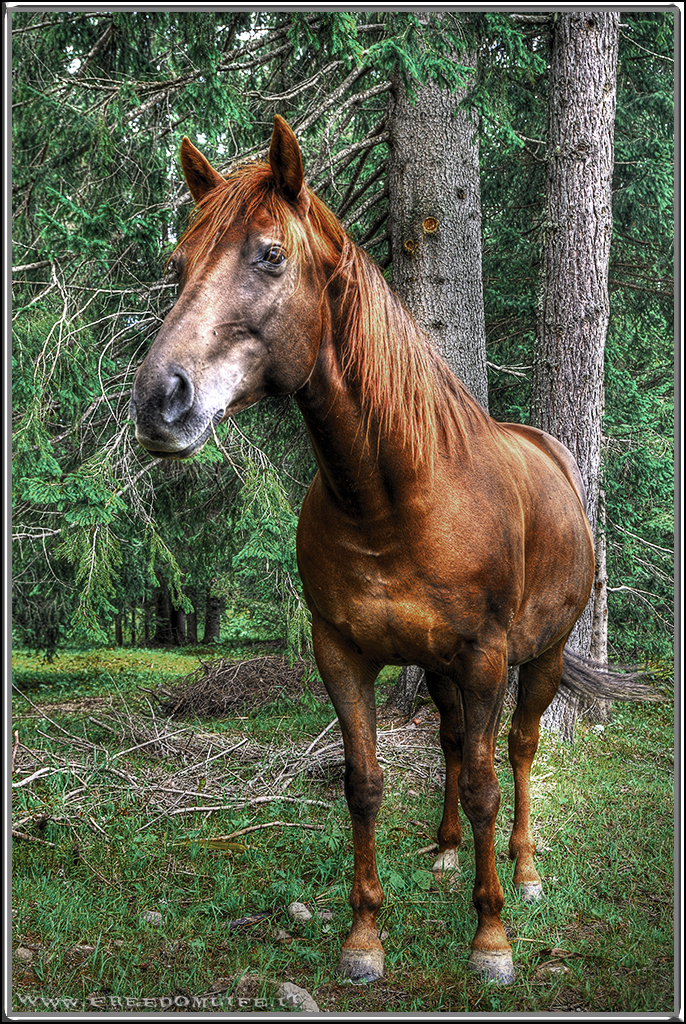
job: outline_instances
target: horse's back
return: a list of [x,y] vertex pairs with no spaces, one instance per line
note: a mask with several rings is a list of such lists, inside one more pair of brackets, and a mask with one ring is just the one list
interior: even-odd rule
[[528,425],[513,423],[503,423],[499,425],[504,432],[509,432],[528,442],[547,455],[562,471],[577,495],[585,512],[586,509],[586,495],[584,483],[577,463],[574,457],[567,447],[551,435],[540,429]]

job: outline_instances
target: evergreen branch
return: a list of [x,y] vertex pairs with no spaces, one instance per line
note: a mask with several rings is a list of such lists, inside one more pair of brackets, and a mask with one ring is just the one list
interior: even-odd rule
[[552,14],[529,14],[511,13],[509,16],[514,22],[526,25],[540,25],[545,26],[551,23],[552,18]]
[[658,297],[673,301],[674,297],[674,292],[646,286],[633,283],[628,281],[615,278],[609,278],[609,284],[617,288],[628,288],[628,289],[658,296]]
[[256,59],[252,59],[244,64],[234,60],[222,66],[221,70],[226,71],[240,71],[252,73],[257,69],[272,62],[278,57],[284,57],[292,51],[292,44],[289,42],[280,47],[263,55]]
[[[367,241],[359,242],[358,245],[367,252],[379,245],[390,240],[390,235],[388,231],[386,231],[379,234]],[[385,216],[383,220],[387,219]]]
[[371,65],[363,65],[362,67],[354,69],[328,96],[318,109],[298,123],[293,129],[298,133],[304,134],[321,116],[323,112],[338,103],[341,98],[356,82],[369,73],[372,69]]
[[[276,29],[271,30],[264,35],[257,38],[247,44],[232,54],[231,59],[233,61],[243,58],[266,46],[269,46],[276,41],[285,37],[290,32],[290,26],[286,25]],[[319,26],[319,15],[317,14],[310,18],[306,18],[305,21],[307,25],[314,28]],[[220,62],[219,67],[223,70],[229,70],[230,64],[226,62]],[[289,44],[289,48],[292,48],[292,44]]]
[[42,260],[37,262],[14,266],[12,268],[12,274],[16,273],[23,272],[40,268],[47,266],[51,266],[52,262],[51,260]]
[[[621,585],[617,587],[607,587],[608,593],[628,593],[638,598],[643,604],[647,606],[654,615],[659,619],[669,632],[673,632],[674,628],[673,624],[666,620],[659,612],[654,601],[657,599],[649,592],[645,591],[626,585]],[[653,601],[648,600],[649,596]]]
[[[340,218],[342,212],[349,208],[352,203],[357,201],[358,195],[356,191],[361,174],[371,154],[371,149],[364,151],[357,163],[357,165],[351,176],[348,186],[338,206],[338,213]],[[363,191],[366,187],[364,181],[361,187]]]
[[21,533],[14,533],[13,531],[11,538],[13,542],[15,541],[27,539],[28,540],[41,540],[61,535],[61,528],[56,530],[44,530],[39,533],[31,533],[27,532]]
[[518,367],[510,366],[500,366],[490,361],[487,361],[487,367],[498,372],[502,372],[515,377],[524,379],[528,379],[532,370],[532,366],[522,366]]
[[321,78],[331,74],[335,70],[343,66],[343,60],[337,60],[331,62],[327,65],[316,72],[312,76],[291,89],[281,93],[267,94],[263,94],[256,90],[250,91],[246,93],[246,97],[260,99],[261,101],[271,103],[282,103],[292,99],[304,92],[314,87]]
[[114,25],[111,20],[105,31],[98,41],[93,46],[76,73],[74,77],[75,82],[79,80],[85,72],[88,66],[99,52],[102,49],[108,44],[114,33]]
[[[385,124],[385,118],[360,142],[352,144],[334,155],[330,161],[331,168],[336,167],[340,171],[350,164],[359,154],[365,150],[373,148],[380,144],[388,142],[390,134],[381,130]],[[322,180],[313,179],[312,185],[322,190],[330,185],[334,177],[333,168],[327,177]]]
[[12,35],[15,36],[48,28],[54,28],[59,25],[61,26],[68,23],[73,23],[92,18],[94,13],[88,12],[86,13],[76,14],[61,18],[42,22],[21,27],[12,27]]
[[653,563],[634,555],[634,560],[636,564],[642,567],[646,571],[648,575],[653,577],[653,579],[660,581],[665,584],[671,589],[673,589],[674,583],[674,579],[670,574],[665,572]]

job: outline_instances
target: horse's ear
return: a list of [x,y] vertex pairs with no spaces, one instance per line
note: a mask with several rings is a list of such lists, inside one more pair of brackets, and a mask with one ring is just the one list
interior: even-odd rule
[[180,155],[182,168],[187,185],[196,204],[203,198],[206,193],[224,181],[223,177],[212,167],[204,156],[193,146],[188,137],[184,137],[181,144]]
[[290,127],[282,117],[275,115],[274,125],[269,154],[269,163],[278,188],[286,200],[296,207],[303,217],[309,209],[310,201],[304,179],[304,173],[301,152],[295,135]]

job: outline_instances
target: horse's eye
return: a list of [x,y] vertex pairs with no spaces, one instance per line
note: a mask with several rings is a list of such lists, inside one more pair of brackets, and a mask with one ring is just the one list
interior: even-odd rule
[[262,257],[262,262],[274,267],[282,265],[286,258],[283,248],[279,244],[274,243],[267,249]]

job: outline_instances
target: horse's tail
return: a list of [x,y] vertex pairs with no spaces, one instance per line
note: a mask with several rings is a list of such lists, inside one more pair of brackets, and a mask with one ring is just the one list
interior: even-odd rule
[[563,654],[563,668],[561,689],[585,700],[603,699],[615,701],[628,701],[655,702],[663,700],[665,696],[659,689],[647,682],[651,677],[651,672],[632,667],[604,665],[582,656],[565,647]]

